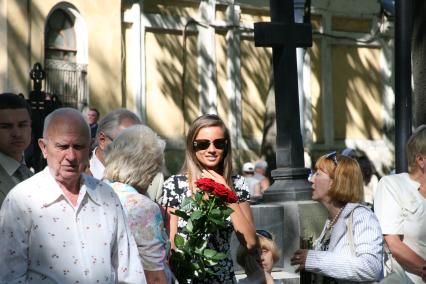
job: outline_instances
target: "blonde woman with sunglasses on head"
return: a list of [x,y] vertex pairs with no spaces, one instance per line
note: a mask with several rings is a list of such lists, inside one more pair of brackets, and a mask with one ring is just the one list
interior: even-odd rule
[[345,156],[338,155],[334,152],[327,155],[320,157],[316,163],[314,172],[310,178],[313,190],[312,199],[321,203],[328,210],[328,218],[319,239],[315,242],[312,250],[300,249],[296,251],[291,259],[291,264],[298,266],[297,271],[307,271],[315,273],[316,283],[351,283],[375,281],[382,279],[383,238],[378,220],[370,209],[360,204],[363,197],[363,183],[361,170],[357,162],[353,159]]
[[[185,196],[192,196],[197,189],[194,183],[198,178],[210,178],[236,192],[239,202],[228,205],[234,211],[227,222],[227,228],[209,237],[208,247],[227,254],[227,258],[219,262],[219,264],[211,268],[216,274],[204,279],[194,279],[192,283],[235,283],[235,278],[232,259],[230,255],[230,240],[232,232],[235,231],[241,243],[245,245],[247,249],[252,250],[256,248],[256,237],[251,210],[248,202],[249,198],[248,189],[241,176],[232,176],[232,147],[229,132],[224,123],[217,115],[209,114],[198,117],[192,124],[187,135],[185,161],[180,174],[171,176],[163,185],[163,191],[162,204],[169,213],[180,207]],[[174,249],[174,238],[177,233],[185,236],[182,230],[186,225],[185,221],[172,214],[168,214],[168,218],[170,229],[169,237]]]

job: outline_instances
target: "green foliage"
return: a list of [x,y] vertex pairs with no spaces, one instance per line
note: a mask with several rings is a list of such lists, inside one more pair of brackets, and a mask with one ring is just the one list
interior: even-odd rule
[[187,221],[187,225],[182,229],[181,234],[176,234],[174,240],[177,249],[173,251],[170,260],[170,265],[179,283],[190,283],[190,279],[200,278],[204,278],[208,275],[214,274],[210,267],[218,264],[219,262],[227,257],[227,253],[218,252],[213,249],[207,248],[209,238],[213,234],[226,227],[226,220],[231,214],[233,210],[229,208],[225,199],[214,195],[211,193],[201,191],[197,191],[193,198],[189,197],[185,197],[181,205],[180,209],[175,210],[173,214]]

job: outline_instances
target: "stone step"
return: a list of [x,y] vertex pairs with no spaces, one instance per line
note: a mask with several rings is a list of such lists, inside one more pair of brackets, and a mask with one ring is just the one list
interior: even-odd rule
[[[271,276],[276,280],[281,280],[283,284],[299,284],[300,282],[300,275],[292,272],[284,271],[272,271]],[[237,271],[235,272],[237,281],[241,280],[245,278],[246,278],[246,274],[242,271]]]

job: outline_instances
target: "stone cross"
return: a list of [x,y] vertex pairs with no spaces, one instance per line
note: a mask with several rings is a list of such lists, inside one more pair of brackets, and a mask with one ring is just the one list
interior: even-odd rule
[[42,67],[41,64],[37,62],[37,63],[34,64],[33,68],[30,72],[30,77],[33,82],[33,90],[37,92],[41,92],[42,86],[42,82],[45,78],[45,72]]
[[304,168],[304,154],[303,143],[300,126],[300,119],[298,97],[298,83],[296,53],[296,47],[312,47],[312,29],[310,24],[294,23],[294,9],[293,0],[270,0],[270,10],[271,22],[260,22],[254,24],[254,31],[255,47],[272,47],[273,53],[273,67],[276,111],[277,141],[276,155],[277,169],[271,172],[274,181],[273,185],[264,193],[264,200],[278,201],[301,200],[311,199],[311,191],[306,180],[310,169]]
[[43,161],[40,149],[37,144],[38,138],[42,137],[42,133],[43,129],[45,114],[46,107],[45,94],[42,90],[42,82],[45,78],[45,72],[43,69],[41,64],[37,62],[33,66],[29,74],[30,78],[33,82],[33,90],[30,91],[29,98],[28,102],[29,102],[31,108],[32,130],[32,135],[33,137],[30,148],[32,152],[26,154],[27,158],[26,159],[27,166],[32,167],[37,172],[41,170],[45,165],[44,161]]

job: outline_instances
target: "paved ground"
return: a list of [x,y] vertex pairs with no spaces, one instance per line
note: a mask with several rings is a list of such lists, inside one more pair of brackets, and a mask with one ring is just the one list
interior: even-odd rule
[[[276,279],[282,280],[283,284],[299,284],[300,282],[300,278],[299,274],[283,271],[274,271],[272,272],[272,276],[275,280]],[[236,273],[236,277],[237,281],[245,278],[247,276],[242,272],[244,271],[237,271]]]

